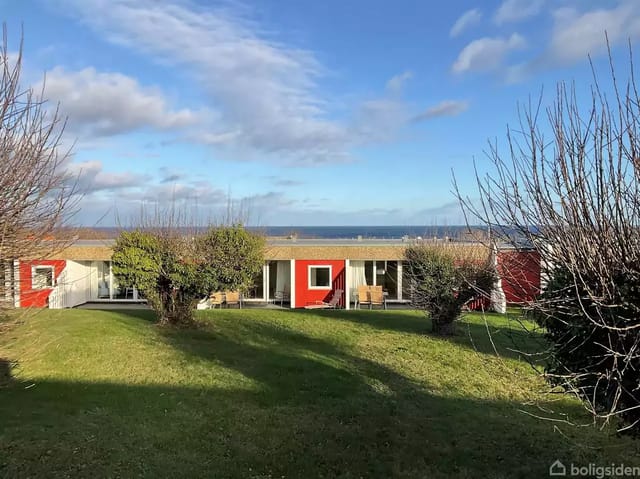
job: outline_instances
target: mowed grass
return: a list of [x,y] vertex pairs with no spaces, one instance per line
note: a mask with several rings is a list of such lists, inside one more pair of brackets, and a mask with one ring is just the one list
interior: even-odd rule
[[[543,385],[524,361],[506,348],[511,347],[509,321],[500,316],[470,316],[456,337],[446,339],[430,337],[428,320],[411,311],[286,311],[246,310],[210,310],[200,315],[201,325],[196,331],[157,327],[149,311],[48,310],[23,319],[0,334],[0,357],[16,362],[12,380],[0,388],[0,477],[217,477],[258,478],[462,477],[475,478],[547,477],[549,465],[557,459],[579,465],[638,464],[639,443],[588,427],[577,428],[532,417],[529,413],[546,416],[533,402],[568,416],[572,421],[589,422],[577,403],[566,399],[552,402],[540,394]],[[496,358],[487,330],[502,355]]]

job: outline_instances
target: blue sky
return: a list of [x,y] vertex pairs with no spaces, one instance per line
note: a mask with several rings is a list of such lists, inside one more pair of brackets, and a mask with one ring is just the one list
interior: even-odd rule
[[219,219],[230,199],[249,213],[249,221],[261,225],[351,225],[462,224],[463,218],[450,189],[453,169],[462,188],[473,196],[473,161],[485,170],[487,140],[504,138],[506,126],[517,121],[517,105],[544,92],[544,102],[550,102],[557,81],[573,81],[587,93],[591,77],[586,54],[592,54],[596,70],[606,69],[604,34],[607,30],[615,58],[623,67],[626,43],[640,38],[640,3],[636,0],[517,0],[428,2],[415,0],[326,0],[321,2],[290,0],[256,0],[251,2],[178,0],[0,0],[13,49],[24,26],[24,82],[39,88],[46,71],[45,96],[69,118],[64,144],[75,142],[74,154],[66,166],[84,192],[76,223],[110,226],[145,208],[171,203],[181,205],[203,218]]

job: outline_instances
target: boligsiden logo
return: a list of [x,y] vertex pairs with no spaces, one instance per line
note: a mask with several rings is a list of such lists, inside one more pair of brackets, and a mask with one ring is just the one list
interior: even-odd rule
[[549,476],[554,477],[594,477],[598,479],[603,479],[611,477],[640,477],[640,466],[628,466],[622,463],[620,464],[600,465],[592,463],[585,465],[577,465],[572,463],[567,466],[557,458],[549,467]]

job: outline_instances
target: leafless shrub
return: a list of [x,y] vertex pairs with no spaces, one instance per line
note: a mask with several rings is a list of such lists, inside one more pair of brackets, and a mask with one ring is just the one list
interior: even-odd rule
[[640,101],[633,72],[633,59],[629,57],[631,72],[623,87],[619,85],[610,55],[610,84],[605,88],[594,73],[589,105],[582,106],[574,85],[559,83],[554,104],[545,110],[540,100],[520,109],[519,128],[507,130],[507,152],[502,151],[497,143],[491,144],[488,154],[493,169],[486,177],[475,171],[480,203],[474,203],[455,186],[469,222],[490,225],[495,241],[510,244],[516,251],[534,244],[540,255],[543,294],[525,306],[545,332],[548,348],[542,351],[545,376],[554,388],[577,396],[597,421],[607,423],[614,419],[619,429],[638,433],[640,420],[640,185]]
[[13,293],[18,284],[13,262],[18,259],[39,259],[47,257],[67,245],[73,232],[66,227],[78,199],[73,182],[64,172],[63,164],[69,155],[69,151],[60,152],[61,138],[64,128],[64,122],[59,115],[57,109],[51,111],[42,97],[31,89],[22,87],[20,79],[22,64],[22,41],[16,54],[11,52],[8,45],[6,27],[4,27],[2,44],[0,48],[0,299],[0,312],[13,304]]

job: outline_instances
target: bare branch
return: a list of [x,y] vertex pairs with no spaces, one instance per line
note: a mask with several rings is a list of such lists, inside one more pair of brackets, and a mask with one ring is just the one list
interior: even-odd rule
[[[545,354],[546,377],[552,385],[577,396],[594,416],[604,422],[615,419],[622,430],[637,432],[640,419],[640,146],[639,137],[640,105],[630,49],[629,60],[631,72],[624,88],[617,77],[610,51],[610,71],[606,87],[597,77],[594,66],[590,102],[579,102],[575,85],[558,84],[555,101],[542,117],[541,99],[520,110],[518,128],[509,128],[506,135],[507,152],[500,151],[497,142],[490,143],[487,154],[493,171],[483,178],[475,171],[480,202],[476,204],[460,191],[454,179],[454,188],[468,219],[491,226],[495,240],[517,249],[535,246],[540,255],[541,275],[545,284],[545,293],[524,307],[543,328],[549,347],[541,347]],[[510,277],[509,281],[516,284],[524,278]],[[506,267],[502,274],[522,269]],[[545,137],[545,131],[553,133],[550,142]]]
[[[57,108],[49,109],[42,95],[21,86],[20,79],[22,64],[22,37],[17,54],[10,53],[7,38],[7,29],[4,25],[2,44],[0,48],[0,260],[2,275],[0,283],[0,298],[7,299],[13,296],[12,289],[16,287],[15,272],[11,265],[15,259],[38,259],[45,258],[68,245],[73,234],[68,223],[79,200],[74,179],[69,177],[64,170],[64,164],[70,155],[70,151],[61,151],[61,138],[65,124]],[[1,301],[0,308],[9,307],[8,301]]]

